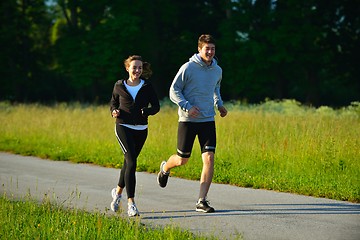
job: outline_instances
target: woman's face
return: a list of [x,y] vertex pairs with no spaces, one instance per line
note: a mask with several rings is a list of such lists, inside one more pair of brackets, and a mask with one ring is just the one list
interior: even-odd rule
[[133,80],[138,80],[140,77],[142,73],[143,69],[143,65],[142,61],[138,60],[133,60],[132,62],[131,60],[129,67],[125,70],[127,70],[129,74],[129,78]]
[[202,47],[203,48],[198,48],[198,50],[203,61],[208,65],[210,65],[214,56],[215,56],[215,45],[211,43],[207,44],[206,42]]

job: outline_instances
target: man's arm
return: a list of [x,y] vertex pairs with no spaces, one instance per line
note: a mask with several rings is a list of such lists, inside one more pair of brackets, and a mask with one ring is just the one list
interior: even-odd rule
[[183,111],[188,112],[192,107],[192,106],[185,98],[183,94],[183,90],[186,84],[186,67],[183,65],[179,70],[174,79],[170,87],[169,94],[170,100],[179,106]]

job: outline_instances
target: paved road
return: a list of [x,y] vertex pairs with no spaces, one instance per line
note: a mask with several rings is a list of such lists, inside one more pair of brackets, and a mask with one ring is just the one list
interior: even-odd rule
[[[277,240],[281,239],[304,240],[314,239],[318,240],[333,239],[360,240],[360,204],[309,197],[263,190],[257,190],[218,184],[212,184],[208,197],[217,212],[210,214],[198,213],[194,211],[199,186],[198,182],[171,177],[167,187],[163,189],[158,186],[156,180],[156,174],[137,173],[137,204],[141,214],[141,222],[153,226],[162,226],[166,224],[170,224],[190,230],[195,233],[215,235],[222,239],[234,239],[241,234],[245,240]],[[12,194],[16,197],[22,197],[28,194],[40,200],[49,195],[56,202],[89,210],[97,210],[111,214],[116,214],[109,211],[109,205],[111,201],[110,191],[117,182],[119,170],[90,165],[45,160],[33,157],[27,157],[0,152],[0,193]],[[123,206],[127,206],[124,200]]]

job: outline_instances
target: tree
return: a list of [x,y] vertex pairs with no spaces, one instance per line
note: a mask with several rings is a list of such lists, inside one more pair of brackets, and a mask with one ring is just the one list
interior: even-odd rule
[[[225,49],[225,73],[229,72],[230,81],[225,84],[226,90],[231,98],[237,99],[241,98],[248,99],[252,102],[267,98],[295,98],[300,101],[315,105],[324,104],[335,104],[331,100],[335,96],[341,104],[358,99],[354,91],[359,91],[358,79],[360,74],[352,67],[358,58],[359,19],[355,12],[359,11],[359,5],[352,1],[339,1],[330,3],[326,1],[310,1],[300,2],[295,0],[283,1],[273,1],[267,0],[249,1],[245,0],[232,2],[227,21],[221,24],[222,31],[228,34],[222,39]],[[334,32],[337,37],[332,39]],[[346,50],[339,51],[339,47]],[[343,91],[338,91],[340,86]],[[340,63],[338,59],[344,60]],[[349,83],[344,86],[344,82]]]
[[197,52],[197,39],[201,33],[211,33],[217,40],[217,59],[223,70],[222,94],[225,100],[242,100],[255,103],[268,98],[276,99],[291,98],[314,105],[344,105],[359,99],[359,45],[360,24],[358,13],[360,9],[356,0],[327,1],[323,0],[295,1],[255,0],[189,0],[177,1],[155,0],[150,2],[143,0],[133,1],[121,0],[117,1],[103,0],[92,1],[80,0],[19,0],[13,1],[5,0],[0,3],[1,85],[0,98],[16,101],[66,101],[107,102],[113,85],[117,79],[127,77],[122,61],[132,54],[141,54],[147,62],[151,62],[154,73],[151,79],[160,97],[168,97],[168,89],[178,69],[193,54]]
[[9,99],[19,101],[33,100],[38,93],[37,90],[40,86],[47,70],[47,65],[48,55],[47,51],[49,47],[48,37],[48,30],[51,23],[43,1],[35,0],[25,0],[19,1],[5,0],[1,2],[0,9],[1,27],[0,38],[1,54],[0,67],[2,75],[1,80],[1,89],[0,91],[1,99]]
[[[68,1],[60,0],[59,5],[63,14],[62,18],[57,19],[53,32],[57,32],[54,42],[57,58],[57,62],[56,69],[66,76],[71,85],[77,93],[75,98],[82,101],[108,98],[109,93],[123,67],[122,63],[123,57],[129,52],[135,52],[132,43],[139,34],[138,21],[137,17],[126,11],[127,4],[112,6],[110,1],[107,0],[92,2],[81,0],[70,0]],[[123,6],[122,11],[117,11],[118,6]]]

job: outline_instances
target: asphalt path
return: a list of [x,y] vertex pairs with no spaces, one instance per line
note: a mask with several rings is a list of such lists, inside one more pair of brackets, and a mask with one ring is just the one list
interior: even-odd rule
[[[251,189],[219,184],[212,184],[208,196],[212,206],[217,210],[214,214],[199,213],[195,211],[195,204],[198,194],[199,182],[170,177],[167,187],[163,189],[158,186],[156,179],[157,175],[139,172],[137,176],[136,202],[140,212],[140,221],[149,226],[158,226],[171,225],[192,231],[197,234],[214,235],[222,239],[235,239],[240,236],[247,240],[278,240],[282,239],[303,240],[315,239],[320,240],[338,239],[355,240],[360,240],[360,204],[264,190]],[[35,157],[22,156],[0,152],[0,193],[17,198],[22,198],[29,195],[34,198],[41,200],[48,197],[54,201],[67,207],[75,207],[84,209],[88,211],[100,211],[108,214],[120,214],[127,219],[126,211],[115,213],[109,210],[111,200],[110,191],[116,185],[119,174],[119,169],[106,168],[88,164],[78,164],[40,159]],[[121,205],[126,209],[126,200]]]

